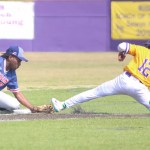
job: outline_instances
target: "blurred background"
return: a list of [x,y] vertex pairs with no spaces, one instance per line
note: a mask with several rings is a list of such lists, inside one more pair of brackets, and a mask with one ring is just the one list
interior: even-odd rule
[[0,51],[3,51],[9,47],[9,45],[19,45],[27,51],[32,52],[77,52],[85,52],[116,51],[117,44],[122,41],[131,42],[137,44],[143,44],[146,40],[150,39],[150,1],[148,0],[89,0],[18,0],[12,1],[4,0],[2,1],[0,0]]

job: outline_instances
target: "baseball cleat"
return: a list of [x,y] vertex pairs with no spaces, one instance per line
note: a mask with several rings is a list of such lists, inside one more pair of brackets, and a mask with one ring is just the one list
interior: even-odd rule
[[55,112],[58,112],[66,108],[66,104],[63,102],[58,101],[56,98],[52,98],[51,103],[52,101],[53,107]]

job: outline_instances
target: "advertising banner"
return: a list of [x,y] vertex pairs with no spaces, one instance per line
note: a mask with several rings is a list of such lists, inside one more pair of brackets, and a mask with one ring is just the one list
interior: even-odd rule
[[34,38],[34,3],[32,2],[22,2],[4,1],[0,1],[0,39],[29,39],[29,40]]
[[124,1],[112,1],[111,4],[111,38],[115,40],[128,39],[135,40],[133,39],[139,40],[150,39],[150,2],[146,1],[142,2]]

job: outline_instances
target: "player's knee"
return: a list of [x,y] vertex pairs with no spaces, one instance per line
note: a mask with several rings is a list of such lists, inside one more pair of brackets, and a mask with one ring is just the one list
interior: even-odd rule
[[18,101],[13,101],[15,102],[11,103],[11,105],[8,106],[10,107],[6,108],[11,111],[14,110],[21,108],[20,107],[20,103]]
[[141,103],[144,105],[150,112],[150,101],[145,101]]

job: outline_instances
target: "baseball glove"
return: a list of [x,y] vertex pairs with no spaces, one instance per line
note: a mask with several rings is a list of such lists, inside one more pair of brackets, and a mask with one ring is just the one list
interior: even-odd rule
[[34,106],[32,112],[33,113],[38,113],[36,112],[41,113],[51,113],[49,114],[54,113],[54,110],[52,105],[50,104],[48,104],[46,105]]

